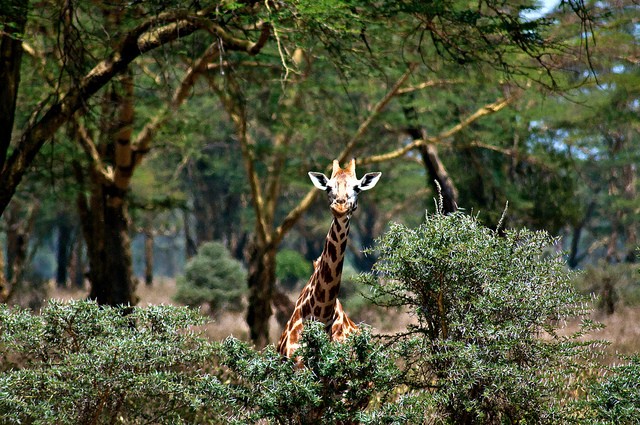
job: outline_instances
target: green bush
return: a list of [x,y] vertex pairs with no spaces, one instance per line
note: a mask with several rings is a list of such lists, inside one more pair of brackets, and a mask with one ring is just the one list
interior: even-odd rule
[[606,376],[598,382],[593,383],[590,387],[586,404],[591,417],[585,418],[585,422],[596,425],[623,424],[640,424],[640,355],[637,354],[627,359],[629,363],[609,368]]
[[[320,423],[329,424],[353,422],[381,423],[374,418],[389,417],[396,403],[387,404],[379,395],[388,394],[398,374],[394,361],[372,337],[368,328],[341,344],[331,343],[320,324],[311,322],[306,328],[299,353],[307,367],[299,371],[292,360],[286,361],[270,346],[262,352],[257,352],[244,343],[230,337],[222,343],[211,343],[190,331],[190,327],[203,324],[202,315],[184,307],[112,308],[99,306],[87,300],[68,303],[52,302],[37,315],[27,311],[0,306],[0,347],[3,360],[0,372],[0,423],[5,424],[102,424],[115,423],[132,424],[221,423],[244,424],[265,420],[269,423],[283,424]],[[376,408],[363,412],[371,400],[378,401]]]
[[80,301],[68,303],[52,302],[37,315],[27,310],[13,310],[4,305],[0,305],[0,347],[3,359],[0,371],[0,423],[7,424],[157,423],[197,423],[208,416],[211,408],[222,413],[232,404],[225,387],[217,377],[206,372],[217,346],[193,334],[188,327],[203,324],[201,315],[189,309],[166,306],[131,310],[120,308],[101,307],[92,302]]
[[375,301],[386,306],[408,307],[418,322],[393,338],[395,350],[403,361],[403,383],[410,388],[423,390],[435,417],[441,423],[461,424],[524,423],[557,423],[571,414],[565,401],[573,379],[581,368],[588,366],[580,360],[588,353],[588,343],[577,339],[594,326],[589,320],[583,321],[579,333],[562,337],[558,332],[565,319],[584,316],[589,311],[584,299],[572,288],[571,279],[560,254],[548,249],[555,242],[545,232],[507,231],[502,235],[479,224],[475,218],[461,213],[447,215],[428,216],[423,224],[413,230],[396,223],[378,242],[379,259],[372,272],[364,277],[366,283],[373,287]]
[[[403,398],[392,393],[398,373],[394,359],[372,336],[369,329],[365,327],[361,333],[350,336],[346,342],[338,344],[330,342],[322,324],[309,321],[304,330],[300,348],[295,355],[302,358],[304,369],[296,369],[293,360],[284,361],[271,345],[259,354],[237,339],[228,338],[224,343],[221,365],[227,368],[233,379],[232,385],[234,394],[242,405],[242,420],[246,423],[258,423],[265,419],[267,423],[286,424],[390,423],[411,423],[415,421],[397,422],[392,417],[416,419],[412,412],[402,408]],[[365,410],[371,402],[370,408]]]
[[211,315],[223,308],[229,311],[242,311],[242,297],[246,292],[246,272],[240,262],[234,259],[224,245],[218,242],[206,242],[200,246],[198,254],[189,260],[185,266],[185,275],[178,278],[175,299],[180,302],[189,306],[199,306],[204,303],[208,304]]
[[293,290],[298,282],[302,280],[307,280],[311,275],[312,271],[312,264],[307,260],[299,252],[289,249],[283,249],[276,254],[276,276],[283,287],[289,290]]
[[560,328],[566,319],[587,314],[589,305],[574,290],[560,254],[548,249],[554,241],[543,232],[507,231],[503,236],[480,225],[474,218],[458,213],[447,216],[431,216],[415,230],[396,224],[378,241],[379,259],[372,272],[360,278],[372,288],[376,303],[407,308],[415,317],[415,324],[387,338],[374,337],[367,326],[341,343],[330,342],[321,323],[307,322],[297,354],[305,368],[297,368],[294,360],[284,360],[271,345],[261,352],[231,337],[220,343],[208,341],[191,331],[204,323],[201,315],[185,307],[111,308],[83,300],[69,303],[52,302],[38,314],[0,305],[0,424],[76,424],[80,423],[165,424],[191,423],[228,424],[264,423],[269,424],[485,424],[640,423],[640,361],[636,355],[624,366],[610,368],[605,376],[600,378],[588,354],[595,343],[579,337],[596,325],[586,320],[575,335]]

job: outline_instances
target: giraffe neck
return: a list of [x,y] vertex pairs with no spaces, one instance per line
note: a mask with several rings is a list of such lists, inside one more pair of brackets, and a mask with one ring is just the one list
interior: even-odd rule
[[314,291],[313,295],[317,303],[328,307],[333,306],[337,298],[340,286],[344,258],[344,254],[346,249],[349,231],[349,214],[342,217],[334,217],[333,221],[326,238],[324,248],[319,260],[316,270],[316,275]]

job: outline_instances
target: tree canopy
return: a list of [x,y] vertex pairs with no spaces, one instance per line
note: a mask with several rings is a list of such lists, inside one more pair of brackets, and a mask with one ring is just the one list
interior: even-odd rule
[[[353,226],[350,262],[366,271],[375,259],[360,254],[393,219],[409,225],[418,224],[440,190],[447,213],[461,208],[480,213],[487,223],[497,224],[508,202],[506,224],[565,234],[572,267],[602,257],[614,261],[635,261],[633,247],[637,245],[637,169],[638,55],[637,6],[632,3],[564,1],[545,14],[534,1],[426,2],[416,0],[368,2],[335,0],[283,2],[226,1],[174,2],[148,0],[134,3],[81,1],[28,3],[5,0],[2,9],[0,100],[0,197],[7,270],[2,279],[2,300],[9,298],[36,251],[46,241],[56,241],[60,259],[86,256],[92,298],[107,304],[136,304],[130,237],[140,228],[150,235],[170,232],[189,258],[204,241],[219,240],[246,265],[249,294],[248,320],[254,342],[263,346],[269,339],[267,324],[272,312],[290,308],[276,279],[276,254],[281,248],[298,250],[310,263],[321,251],[327,216],[305,174],[356,156],[360,168],[376,167],[384,173],[383,185],[362,204]],[[87,253],[72,256],[73,235],[82,235]]]

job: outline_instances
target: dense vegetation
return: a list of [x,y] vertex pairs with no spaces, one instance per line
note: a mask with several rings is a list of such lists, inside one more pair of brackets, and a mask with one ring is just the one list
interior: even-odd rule
[[[597,345],[581,337],[593,327],[588,312],[593,295],[598,318],[636,310],[640,300],[638,264],[640,131],[639,7],[635,1],[564,0],[541,8],[537,1],[305,0],[283,2],[240,0],[42,1],[0,0],[0,299],[1,413],[6,407],[11,422],[255,422],[367,422],[532,423],[637,421],[637,356],[621,357],[608,353],[611,370],[591,363]],[[305,370],[295,372],[272,351],[274,315],[281,326],[291,313],[292,301],[322,249],[330,215],[306,173],[356,156],[359,174],[374,169],[384,174],[375,192],[364,196],[352,220],[341,298],[350,316],[395,329],[386,340],[366,330],[344,346],[329,344],[314,326],[306,330]],[[165,291],[157,276],[167,276],[180,289],[161,301],[207,306],[217,321],[242,310],[246,320],[246,341],[212,342],[191,332],[202,320],[192,311],[174,307],[135,308],[141,292]],[[46,301],[53,294],[92,300],[67,304]],[[399,331],[398,311],[412,314],[415,322]],[[344,394],[355,392],[353,403],[343,403]]]
[[505,236],[480,225],[474,218],[460,213],[430,216],[417,229],[396,225],[377,242],[380,258],[371,273],[362,277],[374,287],[374,299],[388,306],[405,308],[417,319],[403,332],[375,338],[367,327],[344,343],[331,343],[320,324],[308,323],[299,352],[305,367],[299,370],[291,359],[286,361],[270,345],[260,352],[231,336],[222,342],[212,342],[193,332],[192,327],[203,323],[199,312],[180,307],[112,308],[85,301],[67,303],[51,302],[38,314],[2,306],[0,310],[0,345],[4,356],[0,382],[0,406],[4,423],[255,423],[263,419],[270,423],[442,423],[446,424],[563,423],[634,423],[640,419],[637,407],[639,370],[637,358],[632,358],[628,365],[611,368],[606,378],[591,374],[593,350],[599,342],[581,338],[594,325],[585,319],[580,330],[570,336],[562,331],[567,319],[583,318],[587,312],[583,298],[570,286],[570,277],[557,253],[546,250],[551,240],[545,232],[507,231]]
[[206,242],[200,248],[197,255],[193,257],[186,263],[184,276],[179,277],[177,281],[176,301],[194,308],[203,304],[208,304],[210,314],[214,315],[218,314],[223,310],[229,311],[242,310],[242,296],[246,293],[244,283],[246,273],[241,262],[231,257],[225,246],[218,242]]

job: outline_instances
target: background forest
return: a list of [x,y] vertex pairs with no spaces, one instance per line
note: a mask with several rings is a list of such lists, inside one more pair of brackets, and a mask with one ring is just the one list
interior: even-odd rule
[[100,305],[118,306],[169,303],[199,306],[215,320],[211,331],[218,340],[232,333],[261,349],[276,340],[323,246],[330,215],[323,195],[309,182],[307,171],[326,171],[333,160],[357,159],[359,173],[382,171],[378,187],[364,195],[353,218],[341,295],[352,318],[389,331],[407,323],[367,299],[368,285],[354,276],[372,270],[381,252],[370,247],[393,226],[417,227],[425,221],[425,213],[451,214],[460,209],[500,235],[507,229],[544,230],[550,234],[548,250],[559,254],[569,269],[582,270],[571,282],[582,294],[593,294],[597,318],[612,326],[599,333],[614,342],[604,363],[620,360],[614,354],[640,352],[640,277],[638,267],[640,128],[640,6],[632,0],[610,1],[383,1],[377,2],[329,0],[283,2],[150,0],[129,2],[0,0],[0,302],[38,310],[50,298],[88,298]]

